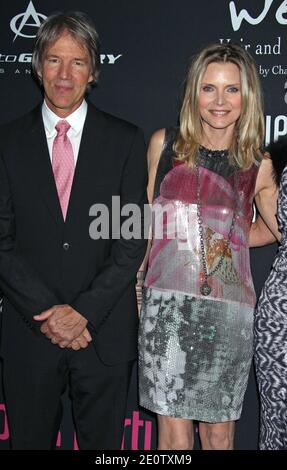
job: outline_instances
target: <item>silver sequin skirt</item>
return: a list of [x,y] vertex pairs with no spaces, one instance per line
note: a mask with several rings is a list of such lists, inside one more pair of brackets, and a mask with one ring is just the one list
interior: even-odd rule
[[251,363],[253,346],[253,309],[245,305],[207,299],[201,299],[178,293],[165,292],[148,288],[144,289],[139,336],[139,381],[140,405],[161,415],[171,416],[213,423],[237,420],[240,416]]

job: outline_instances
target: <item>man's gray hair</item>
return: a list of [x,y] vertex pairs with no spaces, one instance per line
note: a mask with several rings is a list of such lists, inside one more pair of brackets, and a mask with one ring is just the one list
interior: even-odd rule
[[72,12],[68,13],[57,13],[50,16],[43,22],[38,31],[32,59],[32,67],[35,75],[39,80],[39,71],[41,71],[45,52],[50,45],[57,41],[63,32],[67,32],[83,45],[89,53],[91,60],[92,68],[91,72],[94,78],[95,83],[98,79],[100,68],[100,44],[98,34],[92,21],[87,15],[81,12]]

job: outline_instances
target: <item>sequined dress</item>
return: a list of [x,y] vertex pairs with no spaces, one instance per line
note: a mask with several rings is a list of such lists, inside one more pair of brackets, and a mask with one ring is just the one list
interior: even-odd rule
[[[252,216],[252,203],[258,166],[254,165],[247,171],[239,171],[237,167],[229,163],[227,152],[211,152],[201,148],[199,156],[199,177],[184,164],[177,164],[172,155],[170,167],[161,177],[160,189],[153,203],[153,238],[144,290],[139,335],[139,385],[141,406],[159,414],[208,422],[222,422],[239,419],[240,415],[252,357],[253,327],[253,316],[256,297],[251,276],[248,242],[249,232]],[[201,294],[200,288],[204,279],[202,267],[197,210],[197,194],[198,180],[200,187],[200,197],[204,242],[208,271],[211,272],[222,258],[221,267],[207,280],[213,291],[206,297]],[[168,132],[166,139],[166,144],[161,156],[158,173],[166,156],[172,154],[172,141]],[[234,225],[228,246],[226,247],[232,221]]]

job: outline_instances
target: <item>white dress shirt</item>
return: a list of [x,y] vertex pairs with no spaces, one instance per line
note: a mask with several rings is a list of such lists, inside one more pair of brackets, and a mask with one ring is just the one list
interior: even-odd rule
[[[67,133],[72,145],[74,156],[75,165],[76,165],[79,151],[82,133],[87,113],[87,103],[84,99],[80,106],[75,111],[65,118],[64,118],[71,126]],[[46,135],[50,158],[52,163],[52,150],[54,139],[57,134],[55,127],[59,120],[64,120],[56,115],[47,105],[44,100],[42,107],[42,114],[44,125]]]

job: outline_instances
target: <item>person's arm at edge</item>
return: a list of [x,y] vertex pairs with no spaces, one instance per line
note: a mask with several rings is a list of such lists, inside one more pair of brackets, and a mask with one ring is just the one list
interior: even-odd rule
[[250,246],[261,246],[281,240],[281,234],[278,227],[277,214],[278,188],[274,180],[272,162],[268,154],[265,154],[261,163],[258,173],[255,189],[255,201],[260,215],[255,222],[255,226],[251,227]]
[[[157,171],[157,169],[165,138],[165,129],[159,129],[153,133],[150,140],[147,153],[148,171],[148,183],[147,190],[148,200],[151,206],[153,200],[154,188]],[[151,229],[150,234],[148,242],[147,250],[143,261],[137,274],[137,281],[136,288],[138,307],[140,313],[140,309],[142,301],[142,289],[144,282],[145,275],[148,263],[149,254],[151,246]]]

